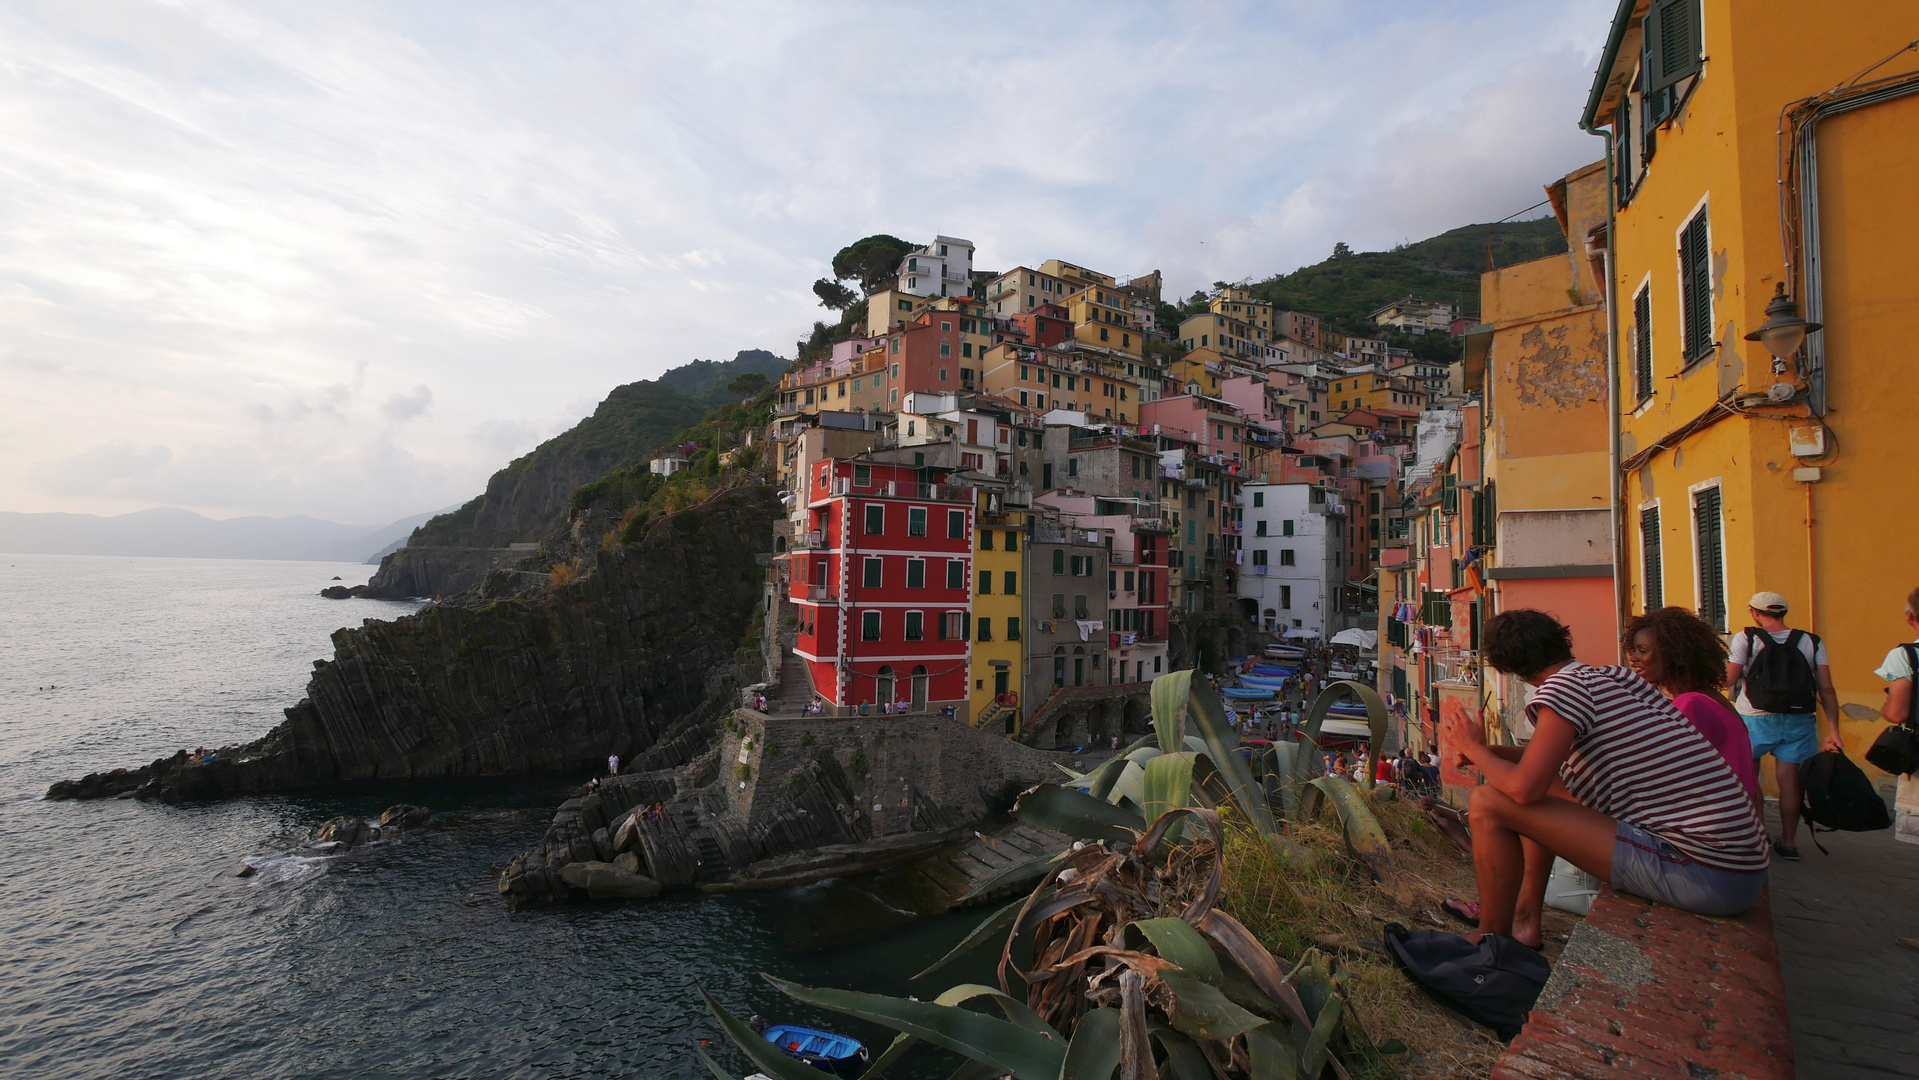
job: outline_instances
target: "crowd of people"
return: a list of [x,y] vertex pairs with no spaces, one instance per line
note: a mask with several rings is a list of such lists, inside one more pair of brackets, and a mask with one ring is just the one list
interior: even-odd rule
[[[1482,630],[1484,663],[1534,687],[1526,710],[1535,730],[1524,747],[1489,745],[1476,724],[1448,731],[1450,764],[1483,777],[1468,799],[1479,900],[1477,935],[1496,933],[1539,947],[1544,896],[1555,856],[1627,892],[1696,913],[1723,916],[1746,911],[1764,887],[1772,858],[1797,860],[1802,766],[1820,750],[1839,750],[1838,705],[1825,646],[1817,636],[1788,626],[1789,605],[1780,593],[1756,593],[1748,604],[1752,623],[1727,644],[1713,627],[1688,609],[1665,607],[1634,617],[1623,630],[1627,666],[1596,666],[1574,660],[1570,630],[1542,611],[1514,610],[1495,615]],[[1894,647],[1877,673],[1888,684],[1882,719],[1902,724],[1912,716],[1914,676],[1919,644]],[[1759,766],[1770,755],[1780,793],[1780,834],[1767,835]],[[1904,612],[1909,629],[1919,633],[1919,590],[1912,591]]]

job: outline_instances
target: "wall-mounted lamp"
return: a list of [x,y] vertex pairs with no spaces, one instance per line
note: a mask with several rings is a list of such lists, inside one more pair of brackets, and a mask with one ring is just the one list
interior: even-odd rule
[[1745,340],[1761,342],[1774,359],[1772,369],[1775,374],[1785,374],[1788,369],[1788,362],[1797,354],[1809,332],[1821,330],[1822,324],[1805,320],[1800,317],[1797,304],[1786,292],[1786,282],[1777,282],[1775,295],[1765,309],[1767,318],[1757,329],[1745,336]]

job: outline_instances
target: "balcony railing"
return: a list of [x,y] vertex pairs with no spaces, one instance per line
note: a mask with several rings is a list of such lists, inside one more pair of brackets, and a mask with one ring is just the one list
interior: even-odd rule
[[833,480],[830,491],[834,495],[870,495],[884,497],[921,498],[935,501],[954,502],[972,502],[973,488],[959,486],[893,481],[878,481],[861,485],[853,483],[850,478],[840,477]]

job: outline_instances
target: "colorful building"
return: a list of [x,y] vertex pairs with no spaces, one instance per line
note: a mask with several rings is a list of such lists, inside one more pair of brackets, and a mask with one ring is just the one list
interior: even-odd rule
[[972,611],[974,631],[969,715],[974,723],[1017,734],[1025,688],[1024,636],[1028,579],[1026,542],[1031,533],[1030,495],[1016,490],[1011,484],[981,485],[976,489]]
[[797,609],[798,627],[794,653],[805,661],[815,696],[831,707],[845,711],[886,701],[907,701],[917,709],[950,704],[963,711],[969,702],[974,493],[945,483],[945,471],[864,458],[821,461],[807,475],[804,537],[792,556],[789,597]]
[[[1691,607],[1729,634],[1749,623],[1744,600],[1758,589],[1782,593],[1792,604],[1790,622],[1824,637],[1840,702],[1876,709],[1885,685],[1872,671],[1891,646],[1910,636],[1901,618],[1904,597],[1919,580],[1919,519],[1900,481],[1919,398],[1909,358],[1916,302],[1910,266],[1919,231],[1919,79],[1909,58],[1879,66],[1915,35],[1910,0],[1879,0],[1789,8],[1717,0],[1659,0],[1649,22],[1646,3],[1621,0],[1581,122],[1609,138],[1613,222],[1601,245],[1609,260],[1619,449],[1623,606],[1631,612],[1668,603]],[[1846,719],[1839,726],[1855,760],[1883,727],[1877,721]],[[1794,331],[1794,315],[1824,328]]]

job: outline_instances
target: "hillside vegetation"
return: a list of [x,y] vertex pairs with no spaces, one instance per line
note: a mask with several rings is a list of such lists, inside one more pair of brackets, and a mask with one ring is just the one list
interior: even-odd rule
[[1380,252],[1349,252],[1341,245],[1329,259],[1249,286],[1256,295],[1282,309],[1312,312],[1327,317],[1333,330],[1355,333],[1369,332],[1368,314],[1391,301],[1409,295],[1458,302],[1462,315],[1476,318],[1479,311],[1479,277],[1485,270],[1565,252],[1567,246],[1555,218],[1548,216],[1528,221],[1463,226],[1431,238]]
[[589,417],[508,464],[490,478],[485,492],[453,512],[435,517],[413,533],[408,547],[499,547],[513,542],[536,539],[564,523],[571,495],[577,488],[616,471],[640,467],[685,429],[699,425],[716,407],[739,401],[729,384],[744,375],[757,374],[776,381],[789,362],[765,350],[748,350],[725,362],[699,360],[671,370],[656,379],[626,384],[613,389]]

